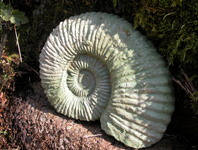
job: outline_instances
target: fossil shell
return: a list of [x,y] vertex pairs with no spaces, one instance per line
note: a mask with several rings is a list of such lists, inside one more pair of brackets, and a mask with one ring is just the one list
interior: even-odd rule
[[50,35],[40,55],[40,74],[42,85],[51,104],[59,112],[72,118],[89,121],[100,119],[102,129],[108,134],[113,136],[118,140],[131,147],[138,148],[147,147],[155,143],[160,140],[171,118],[171,115],[174,109],[174,100],[170,83],[170,77],[169,72],[160,56],[152,44],[142,35],[138,31],[134,30],[128,22],[114,15],[103,13],[99,13],[91,12],[72,17],[60,23],[53,31]]

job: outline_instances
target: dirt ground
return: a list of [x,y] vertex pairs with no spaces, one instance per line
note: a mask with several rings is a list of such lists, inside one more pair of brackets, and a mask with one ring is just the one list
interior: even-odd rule
[[[72,119],[57,113],[47,100],[39,83],[33,83],[30,89],[27,90],[25,96],[22,94],[16,97],[10,102],[10,106],[7,112],[7,121],[7,127],[8,125],[11,133],[10,138],[9,138],[11,145],[7,146],[9,149],[13,149],[17,150],[21,149],[34,150],[57,150],[121,150],[133,150],[112,137],[108,135],[101,130],[99,121],[89,122],[85,122]],[[152,146],[143,150],[186,150],[195,149],[188,144],[188,143],[181,140],[176,136],[165,133],[163,137],[159,142]]]

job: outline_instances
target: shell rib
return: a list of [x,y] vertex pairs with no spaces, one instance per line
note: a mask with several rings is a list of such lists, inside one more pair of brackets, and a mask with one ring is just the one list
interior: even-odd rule
[[113,136],[118,140],[131,147],[138,148],[147,147],[155,143],[160,140],[167,127],[174,109],[174,100],[170,80],[169,72],[160,56],[152,44],[142,35],[138,31],[134,30],[128,22],[114,15],[103,13],[99,13],[91,12],[72,17],[60,23],[53,31],[50,35],[40,55],[40,74],[42,85],[51,104],[59,112],[72,118],[89,121],[100,119],[102,129],[108,134]]

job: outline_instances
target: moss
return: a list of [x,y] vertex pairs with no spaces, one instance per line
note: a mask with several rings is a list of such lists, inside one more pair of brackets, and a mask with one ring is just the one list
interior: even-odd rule
[[28,11],[30,23],[22,28],[20,37],[23,54],[27,63],[34,67],[38,71],[38,61],[40,52],[47,38],[54,28],[62,21],[72,16],[91,11],[98,11],[112,13],[116,14],[132,23],[137,30],[139,30],[150,39],[166,61],[174,77],[179,79],[181,76],[181,68],[189,75],[189,77],[197,90],[198,84],[198,80],[196,72],[198,72],[198,53],[197,49],[198,37],[197,33],[198,27],[198,2],[195,0],[190,1],[186,0],[142,0],[138,1],[134,0],[79,0],[63,0],[59,1],[51,0],[45,0],[39,1],[39,0],[35,3],[31,2],[31,13]]
[[198,59],[196,59],[198,55],[197,47],[198,39],[197,31],[198,29],[197,25],[198,21],[198,2],[194,1],[181,0],[179,1],[174,0],[160,1],[155,0],[145,1],[143,0],[134,18],[134,25],[136,28],[139,27],[144,31],[149,39],[153,41],[157,48],[165,58],[168,61],[169,65],[176,65],[180,68],[185,68],[189,73],[193,73],[198,67],[197,63]]
[[[183,116],[187,116],[190,119],[196,118],[194,116],[198,114],[198,102],[197,98],[198,96],[197,92],[198,86],[198,39],[198,0],[119,0],[43,0],[27,1],[23,0],[21,1],[12,1],[12,6],[25,12],[29,19],[29,24],[20,26],[19,30],[20,34],[20,42],[23,59],[29,66],[38,71],[39,69],[39,54],[47,38],[54,28],[62,21],[72,16],[91,11],[98,11],[102,12],[113,13],[127,20],[132,23],[134,27],[145,35],[152,41],[159,52],[167,63],[174,79],[184,87],[179,86],[179,84],[174,84],[175,90],[176,106],[176,110],[173,116],[173,125],[171,126],[174,130],[181,129],[180,134],[185,133],[185,131],[195,128]],[[181,127],[181,121],[177,119],[179,116],[186,121],[189,126],[184,128]],[[198,131],[192,131],[190,135],[198,135]],[[188,75],[187,79],[183,73],[183,71]],[[28,78],[28,84],[29,82],[29,76]]]
[[[34,69],[39,70],[38,67],[39,54],[47,38],[54,28],[62,21],[72,16],[91,11],[98,11],[116,14],[132,23],[135,28],[144,34],[153,42],[155,46],[167,63],[174,77],[180,80],[181,78],[185,80],[182,76],[181,70],[183,70],[187,73],[196,90],[198,87],[198,79],[197,75],[198,69],[198,29],[198,4],[197,0],[190,0],[192,1],[184,0],[140,0],[139,1],[133,0],[62,0],[58,1],[54,0],[38,0],[28,5],[29,11],[23,6],[24,10],[29,17],[30,23],[22,28],[21,29],[20,36],[23,58],[24,56],[26,62],[31,65]],[[178,93],[183,92],[181,88],[178,88]],[[188,96],[190,102],[193,99]],[[14,4],[19,7],[19,4]]]
[[[138,28],[142,30],[150,40],[151,40],[167,62],[174,77],[179,80],[182,86],[178,89],[178,93],[184,92],[181,88],[185,86],[186,91],[190,91],[190,95],[189,92],[186,92],[188,94],[186,106],[190,106],[194,113],[198,114],[197,92],[198,86],[198,80],[197,76],[198,68],[198,25],[198,2],[195,0],[190,1],[186,0],[169,0],[165,1],[155,0],[142,0],[136,12],[135,11],[134,24],[135,28]],[[182,76],[182,69],[190,76],[187,78]],[[191,80],[191,87],[187,83]],[[182,97],[179,101],[184,100]],[[188,107],[185,108],[189,111]]]

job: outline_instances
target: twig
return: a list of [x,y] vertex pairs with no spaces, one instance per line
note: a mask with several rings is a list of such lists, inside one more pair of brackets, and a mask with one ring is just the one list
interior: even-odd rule
[[16,25],[14,25],[14,29],[16,38],[16,46],[17,44],[19,54],[20,62],[22,62],[22,59],[20,47],[18,37],[17,30],[16,29]]
[[181,70],[183,75],[184,75],[185,78],[188,84],[190,89],[191,89],[192,93],[196,92],[195,88],[192,82],[189,78],[187,74],[182,70]]
[[180,80],[179,80],[175,78],[171,79],[178,84],[184,91],[186,91],[187,94],[191,96],[193,96],[193,95],[196,91],[196,90],[192,82],[189,78],[187,74],[182,70],[181,71],[181,72],[183,76],[183,79],[181,76]]
[[32,71],[38,75],[39,77],[39,72],[37,71],[26,63],[24,63],[21,65],[29,71]]
[[88,138],[93,137],[102,136],[102,134],[97,134],[93,135],[86,135],[82,137],[84,138]]
[[175,78],[171,79],[178,84],[184,91],[186,91],[187,94],[191,94],[189,92],[185,87],[186,86],[183,86],[181,82]]
[[7,34],[6,34],[2,35],[2,36],[0,40],[0,58],[2,56],[3,50],[6,44],[7,40]]

